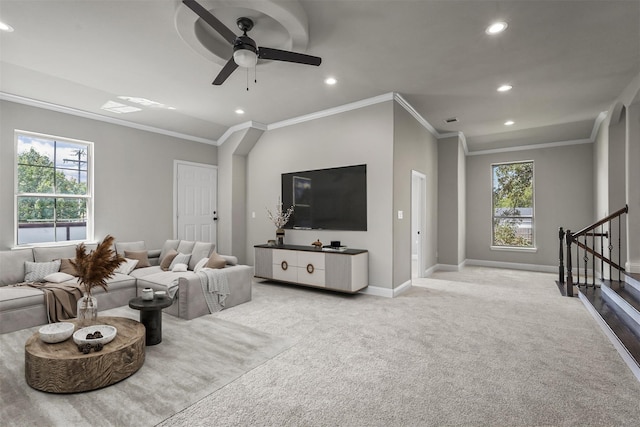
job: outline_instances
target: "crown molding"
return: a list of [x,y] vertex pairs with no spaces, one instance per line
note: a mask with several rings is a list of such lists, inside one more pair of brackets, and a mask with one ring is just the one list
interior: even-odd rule
[[220,146],[234,133],[246,129],[251,128],[260,130],[264,131],[267,130],[267,125],[259,122],[253,121],[248,121],[230,127],[225,132],[218,140],[216,145]]
[[30,106],[63,113],[85,118],[122,126],[164,135],[192,141],[212,145],[217,145],[217,141],[163,129],[151,126],[134,123],[129,121],[102,115],[73,108],[11,94],[4,92],[0,92],[0,100],[4,100]]
[[377,104],[393,100],[393,93],[388,93],[378,96],[346,104],[339,106],[304,115],[280,121],[267,125],[267,130],[272,130],[293,125],[334,115],[339,114]]
[[508,152],[523,151],[535,149],[553,148],[565,146],[594,143],[592,139],[580,139],[578,140],[571,140],[537,144],[533,144],[521,146],[502,148],[483,150],[469,152],[468,155],[472,156],[490,154],[503,153]]

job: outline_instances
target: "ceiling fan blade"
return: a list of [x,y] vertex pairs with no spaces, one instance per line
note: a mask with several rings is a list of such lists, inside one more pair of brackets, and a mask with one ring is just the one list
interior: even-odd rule
[[230,75],[238,66],[234,61],[232,56],[220,72],[215,79],[212,84],[215,85],[221,85]]
[[194,0],[183,0],[183,3],[193,11],[216,31],[226,40],[233,45],[236,38],[236,34],[220,21],[206,9],[204,7]]
[[288,51],[264,47],[258,47],[258,57],[261,59],[274,60],[298,63],[303,64],[319,66],[321,63],[321,58],[319,57]]

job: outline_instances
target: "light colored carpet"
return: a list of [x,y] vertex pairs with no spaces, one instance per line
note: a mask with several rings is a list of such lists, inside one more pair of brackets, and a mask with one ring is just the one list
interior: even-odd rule
[[[234,331],[244,331],[226,351],[225,362],[208,357],[220,345],[184,348],[168,357],[158,353],[192,325],[169,326],[171,317],[165,314],[165,342],[149,350],[144,368],[128,380],[103,390],[115,393],[106,401],[105,419],[118,426],[148,425],[159,421],[162,426],[482,426],[637,426],[640,418],[640,385],[577,298],[560,297],[552,274],[469,267],[458,273],[436,273],[432,278],[416,280],[420,286],[395,299],[358,295],[353,296],[269,283],[254,285],[253,301],[201,319],[211,326],[220,321]],[[80,404],[81,396],[51,396],[31,390],[4,390],[7,375],[15,385],[22,373],[18,364],[4,359],[22,360],[22,340],[9,350],[0,335],[2,384],[0,425],[81,425],[90,422],[76,412],[101,392],[86,393],[87,399]],[[200,366],[217,372],[228,368],[238,354],[248,357],[244,334],[271,347],[271,351],[245,364],[227,384],[217,389],[195,373]],[[170,389],[165,381],[175,357],[185,356],[194,362],[184,388]],[[203,397],[180,412],[180,404],[167,409],[163,394],[168,389],[176,395],[191,394]],[[116,393],[118,385],[136,379],[136,386]],[[59,411],[56,419],[46,419],[41,415],[53,410]],[[260,351],[262,345],[254,345],[249,353]]]
[[[147,347],[145,362],[141,369],[130,377],[109,387],[85,393],[67,394],[49,394],[32,389],[26,383],[24,377],[24,343],[39,327],[0,335],[0,426],[152,426],[201,399],[292,345],[292,341],[245,326],[209,316],[187,321],[163,314],[163,341],[159,345]],[[100,314],[139,319],[139,312],[124,306]]]
[[255,284],[253,302],[216,314],[219,318],[295,340],[295,345],[202,400],[163,422],[161,426],[436,426],[453,425],[482,426],[637,426],[640,419],[640,385],[577,298],[560,297],[552,274],[469,267],[458,273],[436,273],[432,278],[415,281],[421,284],[395,300],[363,295],[349,296],[275,284]]

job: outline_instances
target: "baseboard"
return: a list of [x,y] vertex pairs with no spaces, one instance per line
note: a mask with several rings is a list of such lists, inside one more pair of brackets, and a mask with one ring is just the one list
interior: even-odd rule
[[405,282],[397,288],[392,289],[373,286],[369,286],[365,288],[358,293],[369,295],[378,296],[389,298],[393,298],[398,296],[407,291],[411,288],[411,280]]
[[482,260],[470,259],[465,260],[465,265],[469,265],[478,266],[500,268],[519,270],[554,273],[558,273],[558,266],[553,266],[532,264],[516,263],[494,261]]
[[467,260],[466,260],[461,263],[457,265],[445,264],[437,264],[426,271],[429,273],[426,277],[437,271],[449,271],[458,272],[462,270],[465,266],[467,262]]
[[640,263],[625,262],[625,269],[627,272],[634,273],[640,273]]

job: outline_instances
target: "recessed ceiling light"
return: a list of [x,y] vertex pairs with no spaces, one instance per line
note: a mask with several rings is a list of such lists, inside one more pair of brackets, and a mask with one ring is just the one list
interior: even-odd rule
[[0,31],[11,32],[15,31],[14,30],[11,26],[3,22],[0,22]]
[[239,108],[235,110],[235,113],[239,115],[241,115],[245,113],[245,111],[243,109]]
[[508,84],[504,84],[497,88],[497,91],[501,92],[505,92],[510,91],[513,87],[512,85]]
[[503,32],[507,28],[508,24],[506,22],[500,21],[494,23],[487,27],[485,31],[486,33],[491,35],[496,34]]
[[327,85],[334,85],[338,82],[337,81],[334,77],[330,77],[324,80]]
[[515,122],[511,120],[509,120],[505,122],[504,125],[506,126],[510,126],[514,124]]

